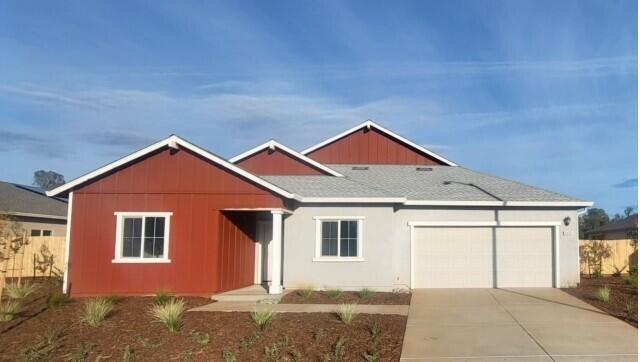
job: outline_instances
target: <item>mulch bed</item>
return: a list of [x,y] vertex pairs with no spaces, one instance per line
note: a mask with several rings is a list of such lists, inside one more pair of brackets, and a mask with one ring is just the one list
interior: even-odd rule
[[[185,312],[183,327],[178,333],[171,333],[148,314],[153,301],[151,297],[120,298],[113,313],[101,326],[94,328],[81,321],[84,305],[83,300],[72,300],[69,304],[55,308],[46,306],[46,287],[38,296],[29,299],[27,310],[24,315],[11,322],[0,323],[0,360],[13,361],[23,359],[21,352],[30,346],[35,346],[49,330],[54,329],[60,334],[52,351],[40,358],[44,360],[80,360],[93,361],[105,359],[120,360],[152,361],[179,360],[206,361],[223,361],[223,351],[233,354],[238,361],[295,360],[294,355],[299,354],[304,361],[318,361],[336,355],[336,343],[343,336],[344,361],[363,361],[365,352],[377,351],[381,361],[399,361],[406,320],[406,316],[358,314],[350,326],[338,320],[337,315],[326,313],[283,313],[276,316],[266,331],[260,333],[254,324],[249,313]],[[209,303],[210,299],[186,297],[185,301],[189,308]],[[375,323],[380,327],[380,334],[375,343],[370,330]]]
[[309,298],[304,298],[295,290],[284,295],[280,301],[280,304],[334,304],[353,303],[371,305],[409,305],[411,300],[411,294],[407,292],[374,292],[370,295],[364,298],[360,296],[358,292],[343,292],[339,298],[331,298],[325,291],[314,291]]
[[[637,328],[638,322],[638,299],[637,286],[629,285],[625,284],[624,279],[618,276],[604,276],[600,278],[591,278],[583,275],[579,286],[575,288],[563,288],[564,291],[632,325]],[[610,287],[610,299],[607,304],[599,300],[596,295],[598,289],[606,285]],[[629,313],[627,306],[628,303],[632,303],[632,311]]]

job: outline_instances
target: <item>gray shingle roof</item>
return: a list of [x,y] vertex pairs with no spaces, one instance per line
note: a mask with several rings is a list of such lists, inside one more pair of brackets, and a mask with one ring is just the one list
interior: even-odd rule
[[35,214],[66,217],[67,211],[67,203],[60,199],[47,197],[43,190],[30,186],[21,185],[0,181],[0,211],[5,212]]
[[[264,176],[268,181],[303,197],[405,197],[409,200],[442,201],[522,201],[545,202],[565,202],[582,201],[568,196],[470,170],[462,167],[440,166],[372,165],[326,165],[346,176],[344,178],[325,176]],[[368,170],[355,170],[356,167],[368,167]],[[421,171],[417,168],[427,169]]]

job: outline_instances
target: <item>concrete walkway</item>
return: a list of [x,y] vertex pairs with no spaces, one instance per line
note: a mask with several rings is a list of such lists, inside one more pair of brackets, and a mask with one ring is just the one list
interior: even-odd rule
[[[270,309],[280,313],[336,313],[339,309],[341,305],[323,304],[274,304],[246,302],[216,302],[210,304],[191,309],[190,311],[203,312],[252,312],[256,310],[266,309]],[[356,305],[356,313],[373,314],[407,315],[410,307],[405,305]]]
[[482,361],[637,361],[637,329],[557,289],[547,288],[529,288],[525,289],[443,289],[415,290],[412,297],[401,357],[401,361],[445,361],[449,360]]

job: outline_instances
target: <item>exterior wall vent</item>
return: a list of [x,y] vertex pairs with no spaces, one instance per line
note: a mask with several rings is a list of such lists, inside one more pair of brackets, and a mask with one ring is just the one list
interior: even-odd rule
[[352,170],[364,171],[369,170],[369,167],[367,166],[354,166],[353,165]]
[[416,167],[416,171],[433,171],[433,168],[429,167]]

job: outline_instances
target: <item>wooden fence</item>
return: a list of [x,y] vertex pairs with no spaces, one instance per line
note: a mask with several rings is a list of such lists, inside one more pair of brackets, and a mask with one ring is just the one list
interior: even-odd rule
[[26,237],[26,241],[16,253],[11,252],[8,260],[5,261],[4,265],[0,265],[7,278],[30,277],[53,276],[61,276],[64,269],[64,257],[65,237]]
[[[611,274],[615,272],[617,267],[618,271],[624,268],[623,273],[627,273],[629,265],[637,265],[637,252],[633,245],[633,240],[629,239],[621,239],[619,240],[580,240],[580,246],[587,245],[594,242],[602,242],[610,247],[611,255],[610,257],[603,260],[602,265],[603,270],[602,271],[603,274]],[[580,266],[582,274],[589,274],[589,271],[593,272],[593,265],[590,270],[589,266],[585,261],[581,260]]]

